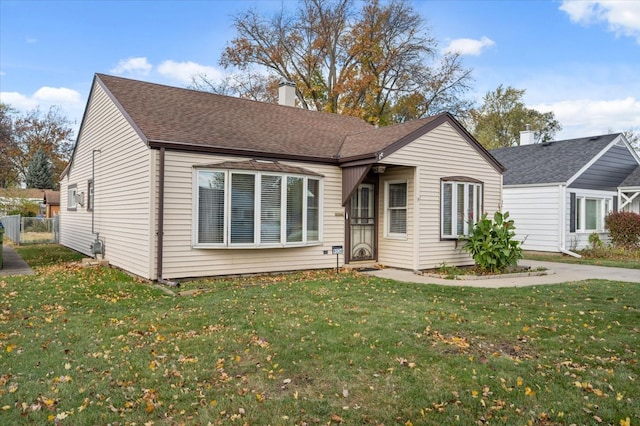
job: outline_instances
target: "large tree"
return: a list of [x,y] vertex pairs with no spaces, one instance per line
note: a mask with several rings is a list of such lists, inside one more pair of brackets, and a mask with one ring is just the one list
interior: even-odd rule
[[524,130],[528,124],[533,131],[536,142],[550,141],[556,133],[562,128],[561,124],[556,120],[553,112],[542,113],[526,107],[523,101],[525,90],[520,90],[509,86],[505,88],[501,84],[496,90],[488,92],[483,99],[483,103],[480,108],[471,111],[470,119],[474,137],[484,146],[489,149],[519,145],[520,141],[520,131]]
[[[370,122],[383,125],[447,111],[458,114],[467,110],[471,104],[463,98],[471,82],[470,70],[463,68],[459,55],[454,53],[439,55],[436,42],[429,34],[422,18],[406,0],[391,0],[382,4],[377,0],[358,2],[351,0],[301,0],[296,11],[292,13],[282,10],[270,18],[259,15],[254,9],[235,16],[234,23],[237,34],[222,54],[221,63],[225,67],[238,69],[235,80],[243,83],[233,87],[237,95],[256,98],[254,88],[263,87],[271,91],[266,99],[274,99],[274,81],[283,80],[295,82],[298,103],[304,108],[358,116]],[[228,81],[213,86],[200,76],[200,87],[221,93],[229,89]],[[245,91],[248,82],[258,82],[250,85],[250,90]]]
[[44,115],[38,108],[23,114],[17,114],[12,121],[12,130],[6,150],[10,160],[12,169],[18,175],[19,179],[26,179],[29,164],[38,150],[42,150],[51,163],[52,171],[54,178],[54,186],[57,186],[57,178],[62,172],[66,166],[73,148],[73,131],[70,126],[70,122],[59,107],[53,106]]
[[7,188],[19,184],[19,175],[13,166],[10,155],[11,153],[13,129],[13,120],[11,115],[15,112],[9,105],[0,103],[0,188]]
[[25,179],[27,188],[50,189],[54,187],[54,180],[50,161],[42,148],[39,148],[34,155],[28,166]]

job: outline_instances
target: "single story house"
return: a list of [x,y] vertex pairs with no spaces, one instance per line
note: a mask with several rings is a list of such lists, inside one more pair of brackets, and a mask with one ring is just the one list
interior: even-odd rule
[[[416,271],[445,264],[458,265],[474,263],[458,246],[457,240],[484,211],[493,214],[501,204],[503,167],[448,113],[378,129],[358,118],[253,101],[99,74],[94,79],[70,164],[61,176],[60,243],[90,256],[103,251],[109,263],[142,277],[161,281],[193,277],[329,268],[362,260]],[[279,99],[294,99],[294,87],[283,84]]]
[[[491,154],[506,167],[503,184],[503,210],[508,212],[515,222],[517,238],[524,240],[523,249],[528,250],[554,252],[570,252],[584,248],[589,244],[589,236],[594,232],[599,234],[601,240],[607,241],[608,237],[604,227],[604,218],[609,212],[619,210],[622,185],[639,168],[640,159],[623,134],[619,133],[534,144],[532,131],[522,131],[520,146],[490,150]],[[629,182],[629,191],[633,183],[637,185],[640,181]]]

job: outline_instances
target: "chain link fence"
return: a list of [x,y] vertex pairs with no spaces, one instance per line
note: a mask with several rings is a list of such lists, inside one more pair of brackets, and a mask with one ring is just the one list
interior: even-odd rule
[[52,218],[29,217],[13,216],[5,216],[0,218],[5,228],[5,236],[17,244],[55,243],[59,242],[59,215]]

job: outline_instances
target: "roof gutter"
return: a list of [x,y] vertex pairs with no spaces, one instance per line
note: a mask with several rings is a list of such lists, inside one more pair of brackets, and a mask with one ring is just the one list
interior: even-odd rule
[[236,149],[210,145],[196,144],[185,142],[177,142],[158,140],[148,140],[149,147],[153,149],[166,149],[187,152],[192,152],[247,157],[256,159],[275,160],[273,159],[323,164],[338,165],[338,160],[334,158],[326,157],[309,156],[280,153],[266,152],[247,149]]

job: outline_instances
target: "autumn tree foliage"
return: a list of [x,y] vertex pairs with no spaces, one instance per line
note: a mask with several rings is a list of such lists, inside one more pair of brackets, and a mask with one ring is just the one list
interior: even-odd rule
[[520,144],[520,131],[525,130],[527,124],[534,132],[535,141],[540,142],[552,140],[554,135],[563,128],[552,112],[543,113],[526,107],[523,101],[525,90],[516,89],[510,86],[506,87],[500,85],[496,90],[487,92],[484,97],[482,105],[477,109],[472,110],[470,116],[470,127],[475,138],[485,147],[489,149],[516,146]]
[[73,131],[70,126],[70,122],[59,107],[53,106],[46,113],[42,113],[38,108],[23,114],[17,113],[8,106],[4,106],[0,109],[5,115],[0,117],[8,123],[8,129],[7,136],[3,132],[0,147],[1,156],[8,158],[7,172],[3,166],[2,176],[6,176],[5,186],[18,183],[22,180],[26,180],[29,166],[37,152],[41,149],[50,163],[55,187],[57,184],[57,178],[65,168],[70,157],[73,147]]
[[19,176],[12,163],[10,157],[10,152],[13,130],[13,121],[11,115],[14,112],[9,105],[4,104],[0,104],[0,188],[5,188],[16,185],[19,181]]
[[275,99],[276,83],[281,80],[295,82],[298,103],[302,108],[358,116],[372,123],[382,125],[409,120],[445,111],[458,115],[468,110],[472,104],[463,98],[471,82],[471,71],[462,67],[460,55],[455,53],[439,54],[435,40],[429,33],[422,18],[406,0],[395,0],[383,3],[376,0],[357,2],[351,0],[302,0],[294,13],[287,13],[284,9],[269,19],[253,9],[239,14],[233,19],[237,34],[222,54],[221,65],[238,70],[232,79],[219,84],[212,84],[203,76],[199,76],[194,86],[220,93],[236,92],[240,96],[256,98],[256,88],[269,90],[268,99]]

